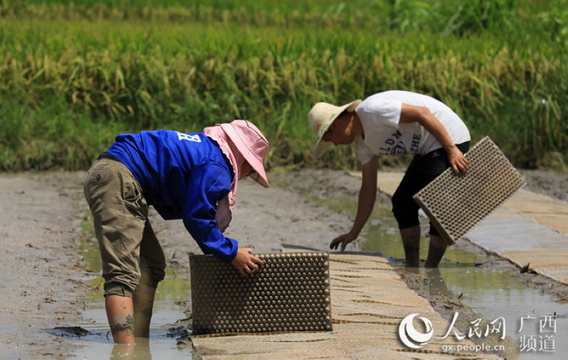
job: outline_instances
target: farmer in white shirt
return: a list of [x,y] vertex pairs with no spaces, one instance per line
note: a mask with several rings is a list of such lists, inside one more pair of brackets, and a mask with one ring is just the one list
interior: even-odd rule
[[[377,156],[415,154],[398,188],[392,197],[393,213],[399,225],[406,258],[406,267],[419,267],[420,228],[418,214],[419,207],[412,197],[415,194],[450,166],[455,173],[467,171],[468,162],[464,155],[470,144],[470,135],[466,126],[456,113],[443,103],[429,96],[406,91],[386,91],[371,96],[363,101],[357,100],[339,107],[323,102],[317,103],[308,114],[309,123],[316,136],[315,147],[315,157],[321,156],[331,145],[344,145],[353,144],[362,165],[362,183],[359,195],[357,215],[350,231],[334,239],[329,246],[334,250],[341,244],[342,252],[348,244],[356,239],[372,212],[376,200],[377,180]],[[425,266],[433,268],[437,267],[449,245],[432,224],[430,224],[430,246]]]

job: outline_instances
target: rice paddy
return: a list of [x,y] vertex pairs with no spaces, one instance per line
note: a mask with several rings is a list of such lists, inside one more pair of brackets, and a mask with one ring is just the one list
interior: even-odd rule
[[[315,166],[311,157],[312,135],[305,116],[315,102],[324,101],[341,104],[392,88],[428,93],[449,105],[466,121],[475,141],[488,134],[517,166],[567,169],[568,125],[565,114],[568,103],[567,79],[568,1],[507,0],[417,1],[407,0],[339,2],[318,0],[277,2],[268,0],[189,1],[157,0],[6,1],[0,1],[0,170],[86,169],[95,157],[110,145],[117,133],[166,128],[192,132],[213,124],[245,117],[256,123],[272,142],[267,166]],[[357,160],[351,149],[333,150],[316,164],[337,168],[357,168]]]

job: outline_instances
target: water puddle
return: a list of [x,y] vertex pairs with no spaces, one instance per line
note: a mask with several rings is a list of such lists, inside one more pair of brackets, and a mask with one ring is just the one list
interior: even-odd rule
[[[446,312],[445,316],[450,320],[452,314],[469,312],[469,320],[483,316],[485,323],[502,318],[505,325],[507,353],[508,358],[525,360],[540,359],[568,359],[568,342],[564,341],[568,335],[568,302],[559,303],[537,286],[520,281],[518,275],[519,270],[502,260],[496,260],[473,246],[474,252],[453,247],[449,248],[438,270],[430,271],[420,268],[417,275],[420,279],[416,289],[426,295],[437,295],[464,306]],[[187,274],[176,274],[168,268],[166,279],[159,285],[152,319],[150,339],[140,339],[134,347],[113,344],[105,314],[102,290],[101,266],[98,246],[93,236],[86,235],[80,249],[92,277],[90,283],[93,287],[86,300],[86,308],[83,314],[84,321],[75,327],[52,330],[54,334],[74,339],[82,347],[67,358],[74,359],[97,359],[101,358],[124,359],[178,359],[191,357],[191,345],[187,340],[187,326],[190,322],[185,312],[189,307],[187,302],[190,298],[190,283]],[[375,210],[362,235],[370,241],[349,246],[359,250],[383,253],[395,267],[403,268],[404,253],[396,223],[389,208],[385,206],[375,206]],[[310,199],[337,212],[345,213],[353,217],[356,211],[356,203],[352,198]],[[421,243],[421,259],[427,255],[428,241],[423,239]],[[84,230],[85,235],[92,231],[89,223]]]
[[81,347],[66,358],[71,359],[187,359],[192,357],[191,346],[188,340],[187,326],[190,322],[186,313],[189,307],[189,300],[191,295],[189,275],[176,273],[170,268],[166,268],[166,278],[159,284],[156,294],[152,321],[150,327],[150,339],[138,338],[135,346],[114,344],[110,333],[105,311],[103,291],[103,280],[100,275],[102,267],[98,246],[90,223],[85,223],[82,232],[85,236],[80,245],[80,253],[84,258],[85,267],[90,274],[89,283],[92,287],[85,300],[86,308],[83,313],[83,321],[73,327],[53,329],[49,332],[59,336],[72,339]]
[[[518,277],[519,269],[504,260],[495,260],[495,256],[488,255],[478,249],[473,245],[469,246],[475,251],[467,251],[450,246],[438,271],[428,271],[421,267],[418,274],[421,280],[417,286],[419,291],[426,295],[437,295],[442,294],[444,299],[455,299],[466,306],[449,311],[452,315],[456,312],[469,312],[469,318],[475,320],[471,313],[485,317],[483,325],[503,317],[507,336],[507,356],[524,360],[537,359],[568,359],[568,344],[565,340],[568,335],[568,303],[565,298],[563,302],[556,301],[549,295],[543,292],[543,288],[520,281]],[[362,250],[382,253],[389,258],[392,265],[401,269],[404,265],[404,252],[396,224],[389,207],[377,206],[362,235],[369,240],[361,245]],[[345,206],[346,199],[324,202],[329,208],[351,211],[355,215],[355,203]],[[428,239],[421,239],[421,266],[423,266],[428,249]],[[554,283],[547,286],[562,286]],[[467,322],[468,328],[475,328]],[[477,343],[484,341],[481,336]],[[482,333],[486,329],[480,326]]]

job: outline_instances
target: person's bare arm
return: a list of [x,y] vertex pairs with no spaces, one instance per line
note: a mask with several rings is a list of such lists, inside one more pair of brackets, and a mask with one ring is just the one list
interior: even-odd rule
[[357,213],[352,228],[349,232],[334,239],[330,244],[330,249],[337,249],[340,243],[341,245],[341,251],[344,251],[346,245],[355,240],[358,236],[366,222],[372,213],[376,198],[377,184],[377,160],[374,156],[372,160],[363,165],[362,170],[362,183],[359,193]]
[[428,108],[424,107],[415,106],[403,103],[399,123],[406,123],[417,122],[436,138],[447,152],[450,165],[455,173],[463,172],[467,171],[468,161],[463,154],[452,141],[447,131],[440,121],[432,114]]

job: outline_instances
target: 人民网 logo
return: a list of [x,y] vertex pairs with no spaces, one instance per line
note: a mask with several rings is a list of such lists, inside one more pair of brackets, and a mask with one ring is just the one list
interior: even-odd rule
[[414,326],[413,321],[416,316],[420,314],[417,313],[406,316],[400,323],[398,331],[400,340],[408,347],[414,349],[419,349],[425,346],[432,337],[433,335],[433,326],[430,320],[426,318],[422,317],[417,317],[423,322],[426,333],[418,332]]

